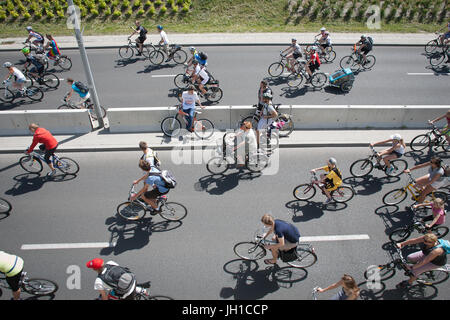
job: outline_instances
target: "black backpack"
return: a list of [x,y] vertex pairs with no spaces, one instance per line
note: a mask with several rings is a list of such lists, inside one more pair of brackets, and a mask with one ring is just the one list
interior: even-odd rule
[[148,31],[147,30],[145,27],[141,26],[141,32],[143,35],[147,34]]
[[135,281],[135,276],[128,268],[114,265],[106,264],[105,267],[106,271],[99,275],[99,278],[109,286],[112,287],[119,296],[126,294],[135,284],[136,280]]
[[76,87],[80,90],[80,92],[84,94],[85,93],[89,92],[89,88],[86,85],[79,81],[78,81],[74,83]]
[[208,58],[207,54],[205,52],[201,52],[200,51],[199,56],[202,60],[207,60]]

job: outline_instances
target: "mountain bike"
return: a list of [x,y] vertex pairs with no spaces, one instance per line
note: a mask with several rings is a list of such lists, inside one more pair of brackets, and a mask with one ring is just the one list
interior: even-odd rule
[[[97,120],[98,119],[94,104],[93,103],[90,99],[88,99],[81,105],[76,104],[65,98],[61,101],[65,103],[61,105],[56,108],[60,110],[75,109],[86,109],[89,111],[89,115],[91,116],[93,120]],[[102,118],[106,118],[106,109],[102,106],[100,106],[101,114]]]
[[167,202],[167,195],[162,195],[157,198],[157,203],[160,208],[160,211],[156,211],[149,205],[145,201],[140,198],[131,201],[131,196],[136,194],[135,186],[136,185],[132,184],[129,193],[128,200],[118,205],[117,210],[118,215],[126,220],[131,221],[136,221],[142,219],[150,211],[150,215],[154,216],[158,214],[163,218],[169,221],[178,221],[183,219],[187,214],[187,210],[182,204],[175,202]]
[[[384,204],[389,205],[395,205],[400,203],[405,200],[409,191],[412,196],[412,200],[417,201],[419,197],[421,190],[415,186],[415,180],[409,172],[408,174],[409,179],[407,184],[404,188],[400,188],[392,190],[385,194],[382,199]],[[441,198],[445,201],[447,200],[447,196],[445,192],[441,191],[432,191],[425,199],[426,203],[437,198]]]
[[[369,280],[374,278],[374,276],[380,280],[380,281],[384,281],[391,278],[395,275],[397,269],[403,269],[406,276],[411,276],[412,274],[408,267],[408,263],[404,257],[400,249],[399,249],[394,242],[393,245],[397,254],[398,254],[399,258],[395,259],[392,256],[392,261],[386,264],[382,265],[375,266],[366,270],[364,274],[365,279]],[[424,285],[432,285],[441,283],[447,280],[449,276],[450,268],[450,264],[446,264],[445,266],[437,268],[433,270],[429,271],[423,273],[418,277],[417,282]]]
[[[294,188],[293,194],[296,199],[306,201],[312,198],[316,194],[316,190],[315,185],[317,185],[322,190],[325,186],[319,182],[319,178],[317,176],[315,172],[311,172],[311,178],[309,183],[301,184]],[[331,197],[334,201],[339,203],[343,203],[347,202],[353,198],[355,194],[355,192],[352,187],[340,185],[336,190],[330,192]]]
[[[19,163],[22,168],[26,171],[32,173],[40,173],[43,169],[43,162],[45,162],[44,156],[44,152],[36,150],[27,155],[24,156],[19,159]],[[66,174],[75,175],[80,170],[78,163],[74,160],[70,158],[66,157],[59,157],[54,153],[51,158],[52,163],[54,168],[59,169],[62,173]]]
[[[175,107],[177,111],[174,115],[164,118],[161,123],[161,129],[165,136],[172,137],[179,136],[182,128],[181,121],[178,119],[181,118],[187,126],[187,121],[183,113],[182,105],[176,105]],[[198,138],[203,139],[207,139],[213,135],[214,131],[214,124],[209,120],[204,118],[199,120],[196,116],[202,113],[196,110],[194,114],[193,125],[193,131]]]
[[[210,102],[219,102],[223,96],[223,90],[219,86],[219,80],[216,79],[208,72],[210,78],[208,82],[203,86],[206,92],[203,96],[197,82],[192,83],[191,77],[185,70],[185,73],[181,73],[176,75],[174,79],[174,83],[178,89],[187,89],[189,85],[193,84],[197,92],[200,97],[205,99]],[[182,103],[182,91],[177,96],[178,100]]]
[[307,72],[305,68],[306,64],[306,61],[297,61],[294,67],[295,72],[291,73],[287,78],[287,83],[289,87],[299,87],[305,78],[307,83],[311,83],[315,88],[322,88],[326,83],[328,78],[325,73],[321,72],[314,72],[311,77]]
[[429,122],[432,128],[430,131],[424,134],[421,134],[413,138],[410,143],[410,148],[414,151],[420,151],[428,147],[437,149],[437,148],[441,147],[443,151],[449,151],[449,145],[445,137],[439,130],[435,125]]
[[393,242],[402,242],[406,240],[411,234],[415,230],[422,234],[425,234],[431,232],[435,234],[438,238],[442,238],[448,234],[449,228],[443,225],[435,225],[430,228],[426,228],[422,217],[418,217],[414,216],[413,223],[405,227],[399,228],[393,231],[389,235],[389,239]]
[[[277,112],[278,116],[275,120],[275,122],[279,122],[281,117],[287,121],[283,120],[284,124],[279,129],[278,133],[279,137],[285,137],[289,136],[292,132],[294,128],[294,124],[292,120],[291,116],[286,114],[280,115],[278,110],[281,104],[274,104],[273,106]],[[253,115],[248,116],[244,118],[241,122],[248,121],[252,123],[252,128],[257,128],[257,126],[261,116],[262,108],[261,108],[256,104],[252,106],[256,109]]]
[[[264,239],[265,233],[261,230],[257,230],[255,233],[252,241],[246,241],[237,243],[233,248],[234,253],[241,258],[245,260],[255,261],[263,258],[266,256],[267,252],[265,245],[277,244],[276,241]],[[287,259],[286,251],[279,251],[279,258],[290,266],[297,268],[306,268],[312,266],[317,260],[317,256],[313,247],[311,244],[303,243],[298,243],[296,248],[290,250],[293,256]]]
[[35,82],[40,85],[43,85],[49,88],[55,89],[59,87],[60,82],[59,77],[52,73],[49,73],[44,71],[42,74],[32,73],[27,69],[23,70],[25,76],[30,83],[31,86],[33,86]]
[[172,60],[176,63],[179,64],[183,64],[185,63],[187,59],[187,55],[186,51],[184,51],[180,45],[172,44],[170,45],[169,46],[169,52],[167,53],[162,49],[161,45],[158,45],[161,52],[165,53],[167,57],[166,62]]
[[376,61],[376,60],[375,56],[371,55],[366,55],[366,60],[365,64],[363,61],[363,56],[358,50],[355,44],[352,49],[352,53],[351,55],[345,56],[340,60],[340,66],[342,69],[349,68],[354,72],[358,71],[362,68],[366,70],[371,68],[375,65]]
[[430,53],[429,62],[432,67],[436,67],[443,63],[444,63],[445,58],[450,59],[450,47],[447,43],[447,45],[438,46],[440,50],[436,49],[434,52]]
[[321,44],[318,37],[314,37],[314,43],[310,44],[305,47],[305,53],[310,55],[311,49],[315,45],[318,49],[319,47],[318,53],[320,58],[322,58],[327,62],[333,62],[336,57],[336,53],[333,49],[332,45],[330,45],[324,49],[325,53],[322,53],[321,47],[320,49]]
[[[31,279],[27,276],[27,272],[22,272],[21,278],[19,282],[20,288],[24,291],[35,296],[43,296],[52,294],[58,290],[58,285],[53,281],[45,279]],[[10,289],[9,285],[6,281],[6,276],[1,273],[0,276],[0,286],[6,289]]]
[[371,173],[374,168],[381,170],[385,172],[387,176],[395,177],[401,175],[404,170],[408,168],[408,165],[406,161],[402,159],[394,159],[389,161],[391,168],[395,168],[388,173],[386,166],[381,164],[381,159],[377,155],[377,153],[373,147],[369,146],[372,154],[366,158],[357,160],[351,164],[350,169],[350,173],[355,177],[362,177],[366,176]]
[[4,87],[0,87],[0,101],[7,103],[12,103],[16,99],[26,97],[33,101],[41,101],[44,95],[43,91],[39,88],[35,86],[23,86],[23,92],[18,89],[12,88],[12,84],[11,79],[3,81]]
[[12,207],[11,203],[5,199],[1,198],[0,199],[0,214],[10,213],[9,212],[11,211]]

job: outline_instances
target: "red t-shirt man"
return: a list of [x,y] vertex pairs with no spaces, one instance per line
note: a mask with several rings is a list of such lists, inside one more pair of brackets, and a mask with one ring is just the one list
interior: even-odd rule
[[54,153],[58,145],[57,140],[53,136],[47,129],[39,127],[39,126],[33,123],[29,125],[29,130],[33,133],[33,137],[32,144],[26,152],[27,154],[31,153],[37,144],[40,143],[44,145],[45,149],[45,154],[44,159],[52,171],[48,176],[53,176],[56,172],[55,168],[54,168],[50,158]]

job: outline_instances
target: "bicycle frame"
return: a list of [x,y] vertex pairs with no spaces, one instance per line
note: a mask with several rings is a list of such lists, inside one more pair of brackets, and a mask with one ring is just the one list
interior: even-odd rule
[[[35,151],[33,151],[28,155],[35,158],[37,158],[43,162],[45,162],[44,153]],[[51,157],[52,163],[55,168],[60,167],[58,166],[59,158],[56,154],[55,154],[54,153]]]
[[[141,198],[136,198],[135,200],[131,201],[131,196],[133,196],[137,194],[136,189],[135,191],[135,186],[136,185],[132,184],[129,193],[128,200],[132,202],[136,202],[140,204],[142,206],[146,208],[150,207],[149,206],[145,201],[141,200]],[[163,205],[167,200],[167,195],[163,195],[156,198],[157,203],[162,202]]]

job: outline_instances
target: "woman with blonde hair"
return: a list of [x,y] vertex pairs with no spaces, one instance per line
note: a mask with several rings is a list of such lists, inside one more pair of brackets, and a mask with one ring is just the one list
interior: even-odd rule
[[435,225],[441,225],[445,223],[445,217],[446,213],[444,207],[445,207],[445,203],[443,199],[441,198],[436,198],[430,203],[424,203],[413,205],[412,208],[415,209],[422,207],[430,207],[432,210],[432,215],[430,216],[424,217],[422,220],[423,222],[432,221],[430,224],[425,224],[426,229],[427,228],[431,228]]
[[359,297],[360,290],[355,281],[350,275],[344,274],[342,278],[337,282],[331,285],[324,289],[319,287],[317,290],[320,293],[322,293],[335,288],[341,287],[341,290],[330,300],[355,300]]

